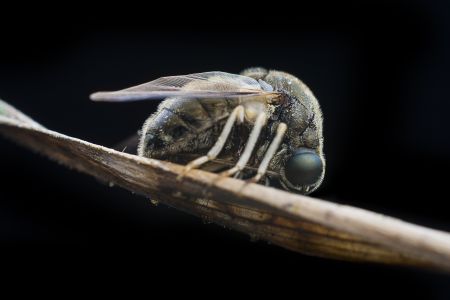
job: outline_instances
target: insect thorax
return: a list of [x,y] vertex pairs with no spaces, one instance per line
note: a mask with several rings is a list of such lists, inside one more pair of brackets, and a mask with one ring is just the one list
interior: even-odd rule
[[280,91],[285,95],[284,100],[276,109],[272,115],[272,119],[276,119],[287,124],[288,130],[285,139],[284,146],[293,150],[302,147],[312,148],[322,155],[323,140],[322,133],[322,113],[318,101],[310,90],[303,82],[293,75],[279,71],[267,71],[261,68],[251,68],[242,73],[246,73],[250,76],[263,80],[272,86],[276,91]]

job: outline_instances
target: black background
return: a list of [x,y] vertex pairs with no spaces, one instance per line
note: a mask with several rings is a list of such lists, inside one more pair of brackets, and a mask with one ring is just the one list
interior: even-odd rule
[[[157,9],[126,5],[111,15],[103,9],[84,15],[68,7],[59,12],[19,14],[1,21],[0,72],[0,97],[51,129],[103,145],[112,146],[136,131],[158,103],[105,104],[91,103],[87,96],[94,91],[119,89],[151,80],[161,76],[218,70],[236,73],[247,67],[258,66],[290,72],[308,84],[320,101],[325,117],[324,129],[327,164],[326,180],[315,196],[384,213],[427,226],[450,231],[447,190],[450,160],[448,80],[450,73],[450,6],[443,1],[419,1],[359,2],[337,1],[340,3],[257,3],[245,11],[236,3],[190,14],[188,6]],[[238,296],[238,286],[257,293],[292,291],[299,295],[309,292],[333,296],[361,296],[355,287],[361,288],[372,295],[446,299],[450,296],[449,277],[428,271],[332,261],[300,255],[262,242],[251,242],[249,237],[215,225],[204,225],[201,220],[161,205],[154,207],[148,200],[116,187],[110,188],[89,177],[67,169],[2,139],[0,143],[0,244],[2,263],[11,266],[4,274],[20,280],[25,276],[36,279],[49,271],[64,280],[69,274],[99,280],[107,275],[122,281],[138,273],[142,287],[158,288],[160,282],[169,282],[173,288],[164,291],[172,292],[185,281],[199,294],[211,284],[217,287],[216,293],[228,292]]]

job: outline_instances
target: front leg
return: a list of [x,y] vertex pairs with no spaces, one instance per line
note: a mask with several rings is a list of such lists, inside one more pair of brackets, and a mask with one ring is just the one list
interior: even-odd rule
[[269,164],[271,160],[275,154],[281,143],[287,129],[287,125],[284,123],[280,123],[277,128],[276,134],[273,140],[265,154],[258,168],[257,173],[257,174],[248,181],[253,182],[258,182],[265,174],[267,170]]

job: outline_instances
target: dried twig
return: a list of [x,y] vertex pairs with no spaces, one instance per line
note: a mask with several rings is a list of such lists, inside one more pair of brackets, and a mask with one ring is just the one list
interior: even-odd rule
[[422,227],[361,209],[320,200],[230,178],[219,179],[217,175],[199,170],[192,171],[180,182],[175,182],[182,169],[179,165],[127,154],[48,130],[4,102],[0,101],[0,133],[9,138],[29,148],[39,152],[59,162],[107,182],[112,182],[131,191],[156,199],[160,202],[248,234],[255,238],[266,240],[288,249],[311,255],[338,259],[430,267],[450,271],[450,234]]

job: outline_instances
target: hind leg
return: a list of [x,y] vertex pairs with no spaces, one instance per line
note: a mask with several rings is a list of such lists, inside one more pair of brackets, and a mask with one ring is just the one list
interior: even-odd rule
[[192,169],[199,167],[205,163],[214,159],[219,155],[225,144],[233,127],[234,123],[242,123],[244,120],[244,108],[242,105],[238,105],[233,111],[228,118],[226,122],[218,139],[213,147],[209,151],[206,155],[200,157],[188,163],[185,167],[181,176],[183,176]]

